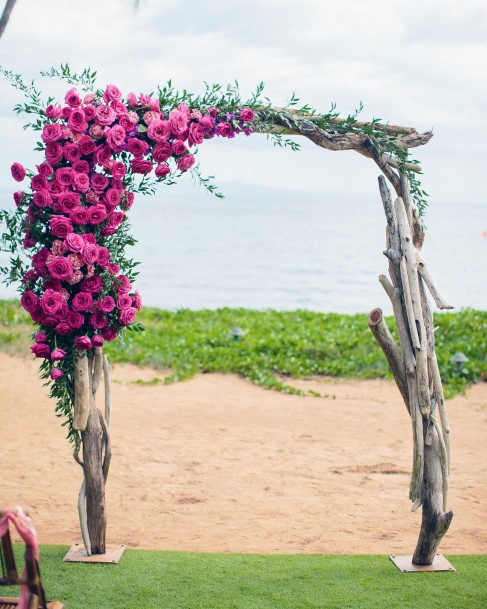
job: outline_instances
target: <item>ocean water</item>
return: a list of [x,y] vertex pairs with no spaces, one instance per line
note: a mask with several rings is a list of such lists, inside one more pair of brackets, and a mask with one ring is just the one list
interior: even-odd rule
[[[379,196],[366,200],[345,200],[339,203],[325,196],[313,195],[282,196],[238,194],[223,200],[195,194],[174,197],[172,192],[164,189],[153,197],[137,197],[130,218],[138,242],[131,252],[133,258],[141,262],[137,286],[142,295],[144,304],[172,310],[185,307],[192,309],[228,307],[271,308],[285,310],[304,309],[349,313],[366,312],[378,306],[390,314],[390,304],[378,281],[378,274],[387,272],[387,261],[382,252],[385,246],[385,220]],[[487,310],[487,209],[485,205],[451,203],[432,206],[427,215],[427,234],[423,253],[446,296],[456,308],[470,306]],[[0,297],[13,296],[13,289],[1,288]]]

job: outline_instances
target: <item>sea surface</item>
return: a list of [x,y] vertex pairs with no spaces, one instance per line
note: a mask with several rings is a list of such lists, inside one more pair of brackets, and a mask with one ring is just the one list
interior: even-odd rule
[[[137,286],[142,295],[144,304],[171,310],[182,308],[194,309],[228,307],[292,310],[302,308],[316,311],[349,313],[366,312],[378,306],[390,314],[390,304],[378,281],[378,274],[387,272],[387,261],[382,252],[385,247],[385,220],[379,197],[368,200],[334,201],[316,194],[284,197],[237,195],[223,200],[195,194],[176,198],[165,189],[153,197],[137,197],[130,216],[134,234],[139,241],[130,254],[141,263]],[[437,203],[430,207],[426,218],[427,232],[423,254],[444,293],[455,308],[468,307],[487,309],[487,206],[480,204]],[[12,289],[0,288],[0,297],[16,295]]]

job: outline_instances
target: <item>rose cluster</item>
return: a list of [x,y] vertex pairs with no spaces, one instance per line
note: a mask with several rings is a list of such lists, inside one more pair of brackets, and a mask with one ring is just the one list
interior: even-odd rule
[[[66,93],[64,105],[51,104],[44,110],[42,136],[45,159],[30,176],[30,190],[14,192],[15,204],[25,210],[24,247],[31,251],[32,266],[23,277],[21,304],[40,327],[31,350],[38,357],[47,359],[51,365],[50,375],[53,380],[63,377],[63,361],[73,348],[86,351],[115,339],[123,329],[133,323],[141,304],[140,295],[133,289],[129,275],[119,265],[123,259],[113,252],[115,239],[135,198],[130,186],[133,174],[153,174],[162,181],[175,172],[185,172],[194,165],[193,147],[214,136],[231,138],[241,132],[250,134],[254,114],[252,108],[240,108],[232,114],[213,107],[203,112],[182,103],[164,114],[159,101],[145,94],[130,93],[125,104],[119,89],[110,84],[100,98],[94,94],[80,95],[74,87]],[[26,178],[26,170],[19,162],[10,167],[13,178],[20,182]]]

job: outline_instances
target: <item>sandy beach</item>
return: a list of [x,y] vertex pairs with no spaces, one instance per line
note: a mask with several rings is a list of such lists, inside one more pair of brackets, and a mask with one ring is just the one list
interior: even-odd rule
[[[411,553],[415,546],[421,515],[411,513],[408,492],[411,452],[410,419],[395,386],[386,380],[338,382],[330,379],[295,381],[294,386],[320,391],[326,398],[289,396],[257,387],[232,375],[201,375],[193,380],[173,385],[146,384],[165,375],[158,371],[118,365],[113,368],[112,464],[107,487],[109,543],[125,543],[130,547],[189,551],[288,553]],[[37,361],[0,353],[1,414],[0,433],[0,505],[24,505],[31,512],[42,543],[69,544],[80,541],[76,505],[82,471],[74,461],[64,431],[37,373]],[[452,434],[452,471],[449,507],[454,513],[454,521],[440,548],[445,553],[477,553],[487,551],[487,527],[483,510],[487,500],[487,465],[485,459],[487,408],[487,384],[478,385],[448,403]]]

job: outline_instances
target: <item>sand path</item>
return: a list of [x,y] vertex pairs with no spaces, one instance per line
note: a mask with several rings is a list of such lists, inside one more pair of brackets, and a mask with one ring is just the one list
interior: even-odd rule
[[[262,389],[232,375],[201,375],[193,380],[173,385],[140,385],[133,381],[147,381],[164,376],[160,372],[128,366],[115,366],[113,390],[112,464],[107,489],[109,542],[142,548],[221,552],[337,553],[411,553],[415,546],[421,514],[411,514],[408,493],[411,447],[410,420],[394,384],[386,381],[295,381],[295,385],[328,394],[328,398],[289,396]],[[31,510],[42,543],[69,544],[80,541],[76,508],[81,472],[71,457],[65,434],[37,375],[37,362],[0,353],[0,504],[23,504]],[[487,552],[487,527],[484,513],[487,496],[486,430],[487,416],[487,384],[481,384],[449,403],[453,451],[450,507],[455,514],[452,526],[440,549],[447,554]]]

